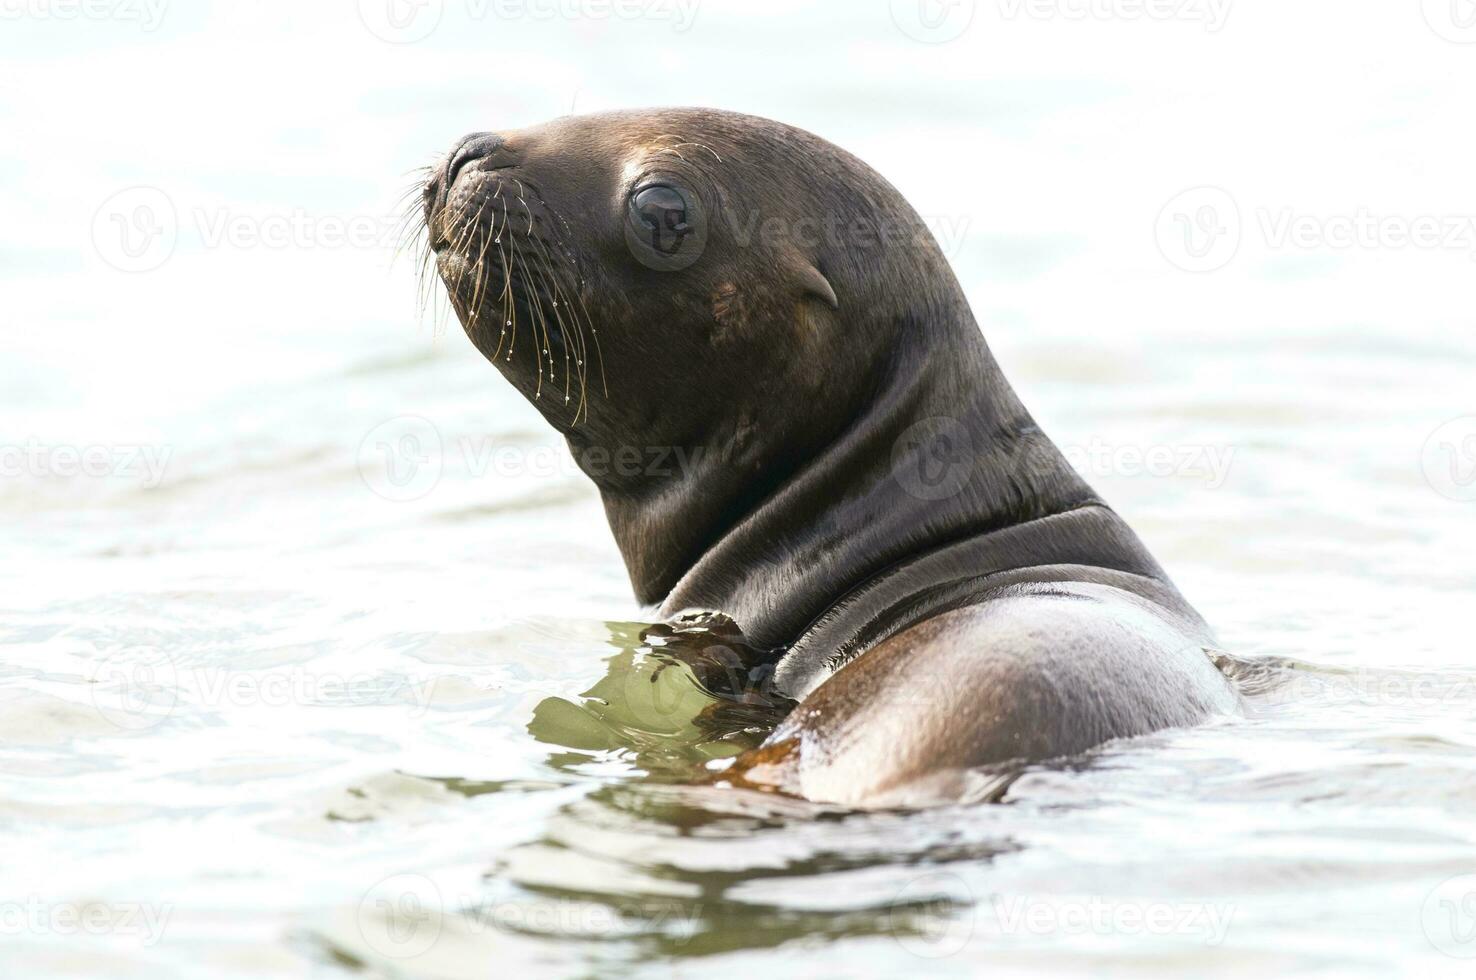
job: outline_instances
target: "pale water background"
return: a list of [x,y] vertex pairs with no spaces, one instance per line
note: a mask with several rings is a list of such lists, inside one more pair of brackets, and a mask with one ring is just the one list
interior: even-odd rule
[[[752,975],[1468,976],[1476,950],[1476,878],[1476,800],[1476,585],[1475,187],[1470,168],[1476,29],[1459,2],[1170,3],[1163,21],[1130,4],[946,5],[930,34],[907,2],[707,2],[637,18],[503,16],[482,5],[430,2],[387,42],[387,3],[208,3],[103,6],[101,19],[40,0],[0,8],[0,149],[0,507],[0,972],[9,977]],[[727,753],[685,722],[706,699],[637,644],[640,619],[596,500],[536,418],[445,320],[416,315],[414,272],[383,231],[410,176],[463,133],[613,106],[707,104],[778,117],[831,137],[878,166],[941,228],[991,342],[1029,406],[1152,546],[1237,657],[1256,694],[1250,719],[1106,748],[1088,766],[1028,773],[1000,804],[863,815],[680,785],[704,757]],[[1418,245],[1398,233],[1424,217],[1440,234]],[[1299,244],[1277,231],[1300,216]]]

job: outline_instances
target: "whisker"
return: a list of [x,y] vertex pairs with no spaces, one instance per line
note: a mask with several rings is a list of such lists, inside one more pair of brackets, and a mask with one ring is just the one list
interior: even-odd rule
[[[482,290],[486,282],[485,258],[494,238],[499,238],[496,233],[497,217],[494,209],[492,217],[491,227],[483,240],[483,245],[476,262],[475,267],[479,274],[477,284],[473,294],[471,305],[474,320],[479,320],[480,316]],[[489,195],[488,201],[497,201],[501,186],[500,181],[496,189]]]
[[[608,383],[601,342],[586,294],[588,281],[581,273],[578,253],[567,244],[577,240],[570,222],[544,200],[536,184],[512,177],[506,183],[499,177],[494,187],[474,200],[446,204],[428,214],[422,202],[411,199],[424,188],[409,188],[402,197],[408,205],[400,226],[401,250],[417,252],[422,280],[418,292],[422,308],[428,300],[439,331],[443,301],[462,315],[472,337],[484,351],[491,342],[485,328],[495,309],[501,312],[498,339],[488,359],[510,364],[515,358],[521,327],[520,308],[530,321],[537,377],[532,397],[540,400],[544,389],[558,383],[558,355],[563,355],[563,404],[572,406],[572,425],[590,421],[592,406],[590,379],[597,362],[600,388],[608,398]],[[430,276],[442,247],[463,258],[455,276],[440,276],[446,291],[433,289]],[[511,225],[514,202],[523,209],[518,228]],[[503,282],[499,295],[492,294],[492,278],[500,272]],[[535,212],[531,202],[536,196],[541,212]],[[562,351],[552,350],[556,334]]]
[[[525,292],[531,301],[531,306],[534,317],[535,363],[539,374],[535,392],[535,398],[540,398],[544,379],[542,356],[538,353],[539,349],[547,356],[549,349],[549,337],[546,316],[536,283],[521,251],[514,246],[514,257],[522,267],[525,287]],[[540,327],[542,331],[542,342],[538,341]],[[552,380],[551,367],[548,376]]]
[[723,164],[724,162],[721,156],[714,150],[705,144],[689,141],[685,141],[676,145],[677,147],[688,146],[693,146],[705,150],[713,156],[719,164]]
[[668,139],[673,139],[678,141],[673,147],[691,146],[697,147],[706,151],[712,155],[720,164],[724,162],[720,154],[706,144],[689,140],[685,137],[678,134],[664,134],[654,138],[653,142]]
[[[547,271],[546,284],[551,280],[552,302],[564,352],[566,377],[565,404],[570,401],[569,393],[570,377],[569,363],[571,346],[577,341],[580,354],[575,358],[581,378],[581,393],[585,390],[584,379],[585,375],[583,355],[584,345],[583,331],[575,314],[576,333],[571,334],[560,310],[561,300],[563,309],[572,310],[567,293],[560,278],[556,273],[557,265],[542,239],[534,238],[534,243],[541,253]],[[581,394],[581,405],[585,403]]]

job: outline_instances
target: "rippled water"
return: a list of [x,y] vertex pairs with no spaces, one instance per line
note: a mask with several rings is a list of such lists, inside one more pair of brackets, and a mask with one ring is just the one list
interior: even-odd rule
[[[484,22],[397,48],[369,36],[350,12],[191,7],[142,38],[125,25],[47,21],[7,25],[0,102],[3,284],[0,441],[7,448],[0,576],[0,961],[7,976],[514,976],[530,974],[908,975],[1468,975],[1476,862],[1476,662],[1471,657],[1472,479],[1470,252],[1449,249],[1276,247],[1257,226],[1257,212],[1476,214],[1462,134],[1470,52],[1444,42],[1415,14],[1236,10],[1217,35],[1183,24],[996,22],[943,49],[908,42],[879,7],[842,24],[812,3],[776,32],[767,5],[707,6],[692,31],[652,47],[650,23]],[[537,421],[455,331],[415,317],[413,272],[380,243],[328,245],[326,221],[388,215],[409,171],[465,131],[613,104],[712,103],[785,118],[841,139],[959,233],[954,258],[993,345],[1029,405],[1217,627],[1251,707],[1248,719],[1112,745],[1075,765],[1025,771],[997,804],[866,814],[698,785],[704,764],[757,742],[770,713],[707,693],[645,632],[595,497]],[[1158,250],[1153,221],[1174,194],[1207,183],[1235,195],[1248,228],[1234,261],[1210,275],[1180,272]],[[111,194],[139,184],[162,191],[179,213],[178,248],[156,268],[119,272],[93,220]],[[210,238],[220,218],[255,228],[302,211],[315,231],[284,246]],[[97,450],[103,476],[68,475],[67,450]],[[789,52],[760,72],[755,50]]]

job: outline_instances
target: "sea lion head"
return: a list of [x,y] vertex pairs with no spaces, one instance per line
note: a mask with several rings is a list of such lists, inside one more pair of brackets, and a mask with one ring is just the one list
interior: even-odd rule
[[[662,109],[568,117],[527,129],[475,133],[459,141],[424,186],[424,215],[437,269],[471,341],[567,440],[579,465],[598,485],[637,593],[642,601],[751,608],[749,627],[774,640],[789,627],[758,624],[783,602],[767,584],[741,601],[731,595],[754,566],[778,566],[809,545],[839,564],[838,548],[856,551],[818,592],[843,586],[877,561],[965,523],[1016,520],[1045,498],[1023,475],[970,477],[948,500],[908,500],[890,471],[900,439],[928,419],[946,415],[975,456],[987,457],[1034,428],[990,358],[956,278],[926,225],[899,192],[859,159],[816,136],[770,120],[703,109]],[[865,512],[838,519],[826,507],[863,498],[887,520],[913,520],[913,531],[878,531],[879,540],[866,543]],[[786,625],[814,612],[816,599],[778,617]],[[741,558],[713,558],[724,540]]]
[[[442,161],[425,187],[425,216],[438,271],[470,339],[559,430],[585,444],[685,446],[707,444],[724,430],[771,425],[801,409],[810,429],[843,396],[863,390],[865,370],[901,318],[931,300],[921,288],[947,266],[912,209],[860,161],[807,133],[768,120],[711,110],[665,110],[568,117],[532,128],[467,135]],[[837,376],[853,381],[841,392]]]

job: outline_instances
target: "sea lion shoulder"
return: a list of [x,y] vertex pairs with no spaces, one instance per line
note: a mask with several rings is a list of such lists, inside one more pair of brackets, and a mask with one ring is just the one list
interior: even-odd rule
[[788,785],[778,787],[815,800],[873,805],[956,793],[957,776],[965,771],[1026,760],[1070,757],[1112,740],[1200,724],[1218,714],[1236,713],[1240,698],[1210,660],[1206,638],[1185,630],[1176,615],[1123,590],[1094,584],[1050,583],[1006,589],[982,602],[934,616],[873,647],[815,689],[769,738],[763,759],[771,763],[780,746],[789,746],[788,765],[780,771]]

